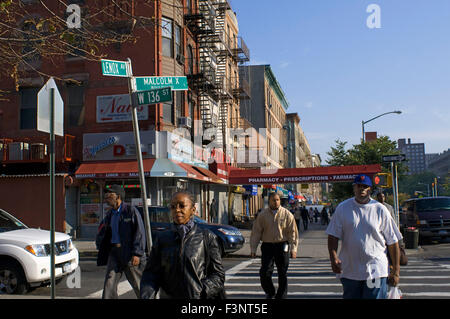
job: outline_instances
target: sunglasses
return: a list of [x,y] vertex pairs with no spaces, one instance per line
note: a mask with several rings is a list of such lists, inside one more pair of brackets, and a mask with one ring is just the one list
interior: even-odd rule
[[181,209],[183,209],[189,206],[187,205],[186,205],[183,203],[178,203],[176,204],[171,204],[169,205],[170,209],[177,209],[179,207]]

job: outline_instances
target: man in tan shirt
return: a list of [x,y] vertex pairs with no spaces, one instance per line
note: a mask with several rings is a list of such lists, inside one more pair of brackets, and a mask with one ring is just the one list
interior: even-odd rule
[[[278,299],[286,298],[287,292],[287,272],[289,264],[289,251],[291,258],[296,258],[298,241],[298,231],[294,217],[291,212],[281,206],[281,201],[280,196],[276,193],[269,194],[269,208],[267,208],[259,214],[253,225],[250,241],[251,251],[251,257],[255,258],[258,244],[262,240],[261,249],[261,262],[260,275],[261,285],[266,294],[266,297],[270,299],[274,297]],[[278,289],[276,293],[272,280],[272,276],[274,268],[274,263],[276,264],[278,273]]]

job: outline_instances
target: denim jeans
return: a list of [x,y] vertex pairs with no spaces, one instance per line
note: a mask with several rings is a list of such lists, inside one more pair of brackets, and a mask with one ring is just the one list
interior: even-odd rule
[[347,279],[348,278],[341,278],[341,282],[343,286],[344,291],[343,296],[344,299],[387,299],[387,276],[382,278],[377,278],[373,280],[368,279],[363,281]]

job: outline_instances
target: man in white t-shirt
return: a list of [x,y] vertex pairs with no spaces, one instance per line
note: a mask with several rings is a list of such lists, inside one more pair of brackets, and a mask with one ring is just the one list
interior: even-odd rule
[[[399,284],[400,264],[400,254],[398,242],[402,237],[386,207],[370,197],[372,185],[371,179],[363,174],[356,176],[353,185],[354,197],[346,200],[338,205],[326,231],[328,235],[328,247],[331,265],[333,271],[341,281],[344,290],[343,299],[350,299],[361,298],[368,299],[385,299],[387,295],[387,284],[394,286]],[[392,267],[390,273],[386,251],[386,246],[392,258]],[[338,258],[337,253],[339,241],[341,241],[341,247]]]

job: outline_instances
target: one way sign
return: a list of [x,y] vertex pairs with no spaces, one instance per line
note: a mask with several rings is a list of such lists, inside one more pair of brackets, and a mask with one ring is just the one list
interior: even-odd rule
[[406,155],[404,154],[397,154],[395,155],[390,155],[382,156],[382,161],[385,162],[401,162],[406,160]]

